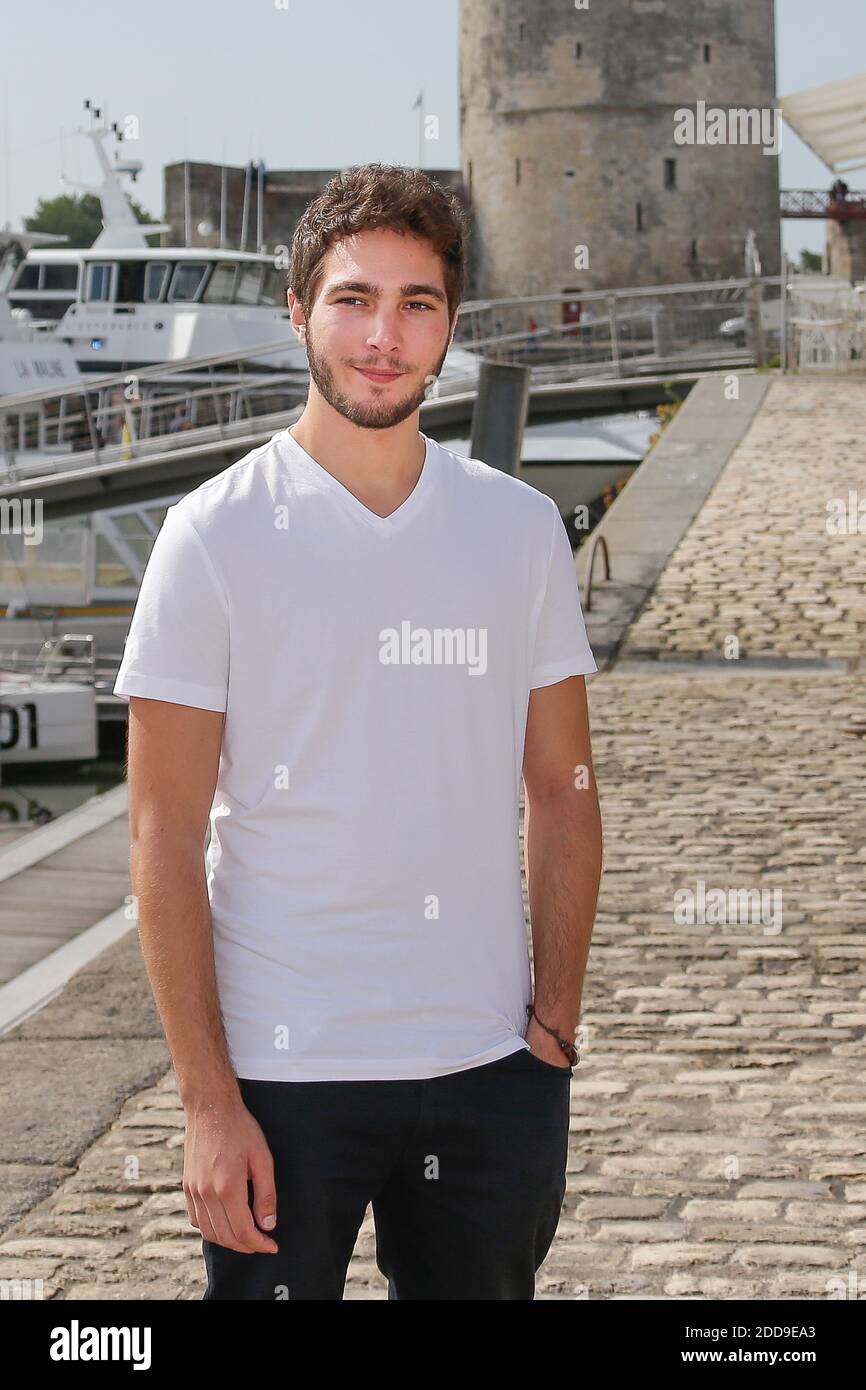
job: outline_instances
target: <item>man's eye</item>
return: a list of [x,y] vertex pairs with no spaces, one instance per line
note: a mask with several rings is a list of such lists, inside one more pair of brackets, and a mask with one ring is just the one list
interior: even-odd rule
[[[342,304],[346,303],[355,304],[363,304],[365,301],[356,296],[342,296],[333,303]],[[409,301],[407,307],[415,308],[419,308],[430,312],[434,312],[434,306],[430,305],[423,301]]]

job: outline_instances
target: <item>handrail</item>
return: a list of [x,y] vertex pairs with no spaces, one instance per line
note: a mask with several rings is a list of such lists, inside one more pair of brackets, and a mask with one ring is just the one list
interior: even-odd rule
[[[262,345],[206,356],[177,359],[142,368],[130,368],[115,374],[104,376],[83,374],[81,381],[62,387],[51,387],[32,392],[1,396],[0,405],[4,411],[36,403],[41,399],[80,395],[86,391],[92,393],[115,387],[122,388],[132,376],[139,382],[170,377],[226,363],[241,362],[298,348],[299,344],[285,338]],[[305,368],[282,368],[283,372],[295,370],[302,374]]]
[[[32,678],[49,681],[72,676],[79,671],[87,681],[94,679],[96,657],[94,637],[92,633],[79,633],[65,632],[61,635],[48,638],[35,650],[22,651],[17,648],[3,651],[0,657],[0,675],[26,675]],[[65,649],[71,643],[84,643],[85,650],[79,654]]]
[[725,279],[689,281],[670,284],[634,286],[615,289],[585,290],[532,295],[507,298],[464,301],[460,308],[460,313],[485,312],[497,307],[511,304],[520,305],[536,303],[568,303],[578,298],[582,302],[592,300],[604,300],[612,295],[619,298],[633,298],[665,293],[696,293],[720,289],[747,288],[756,283],[767,285],[782,285],[783,279],[782,275],[733,277]]
[[604,580],[610,580],[610,563],[609,550],[605,536],[601,534],[595,534],[589,539],[586,566],[586,573],[585,590],[583,598],[583,607],[585,612],[591,611],[592,585],[595,557],[597,548],[601,546],[604,559],[605,571]]
[[[132,375],[140,383],[232,363],[247,361],[297,349],[301,344],[289,336],[251,348],[245,347],[211,355],[185,358],[103,376],[84,374],[81,382],[24,393],[3,396],[0,405],[4,411],[37,403],[43,399],[80,395],[84,389],[91,392],[124,387]],[[579,296],[581,303],[659,296],[704,293],[711,291],[746,288],[755,284],[778,285],[784,283],[781,276],[731,278],[726,280],[685,282],[669,285],[642,286],[612,290],[581,290]],[[465,317],[520,305],[568,303],[575,299],[575,293],[557,293],[492,300],[465,301],[459,306],[458,316]],[[525,331],[518,334],[504,334],[465,344],[455,338],[454,345],[469,351],[499,340],[505,341],[526,336]],[[575,332],[576,325],[561,325],[560,332]]]

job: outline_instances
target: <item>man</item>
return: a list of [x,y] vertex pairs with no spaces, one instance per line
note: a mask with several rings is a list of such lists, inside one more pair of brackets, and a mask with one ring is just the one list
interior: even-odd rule
[[175,407],[173,416],[168,427],[168,432],[171,433],[184,431],[192,428],[191,424],[186,412],[186,407],[182,402],[178,402]]
[[[601,868],[601,828],[591,759],[584,675],[597,669],[585,635],[570,545],[558,509],[542,492],[419,433],[419,409],[453,338],[464,280],[465,218],[454,196],[418,171],[371,164],[337,175],[306,209],[293,238],[288,309],[311,366],[308,403],[297,422],[169,507],[145,572],[115,691],[130,700],[128,765],[132,874],[141,940],[187,1118],[183,1185],[190,1221],[201,1233],[209,1299],[342,1299],[348,1263],[368,1204],[374,1208],[377,1262],[393,1299],[529,1299],[559,1219],[564,1194],[573,1045]],[[520,878],[518,816],[521,769],[528,798],[526,838],[535,973],[533,997]]]

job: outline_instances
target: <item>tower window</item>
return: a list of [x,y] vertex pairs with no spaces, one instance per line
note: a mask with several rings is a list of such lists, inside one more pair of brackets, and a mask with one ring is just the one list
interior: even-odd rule
[[696,239],[692,239],[691,244],[691,259],[696,260],[698,255],[697,248],[697,243]]
[[525,23],[521,22],[519,26],[519,38],[521,42],[525,40],[526,27]]
[[471,159],[468,163],[468,186],[471,190],[472,186],[472,163]]
[[709,44],[704,44],[703,51],[704,63],[710,63],[710,55],[711,49]]
[[576,177],[576,170],[573,168],[569,168],[564,171],[564,176],[569,179],[572,179]]
[[575,57],[577,61],[581,60],[582,56],[582,42],[575,42]]
[[636,216],[636,231],[643,231],[642,212],[642,204],[638,201],[635,206]]
[[521,161],[518,156],[515,160],[515,182],[518,186],[521,181]]
[[672,189],[676,187],[676,159],[667,157],[664,161],[664,187],[668,189]]

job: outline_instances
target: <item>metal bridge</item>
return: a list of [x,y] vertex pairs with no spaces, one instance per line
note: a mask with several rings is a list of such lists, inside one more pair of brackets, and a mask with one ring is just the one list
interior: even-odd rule
[[833,191],[791,189],[782,191],[780,198],[780,214],[782,218],[799,219],[818,219],[842,222],[853,220],[866,220],[866,194],[859,190],[842,197],[834,196]]

